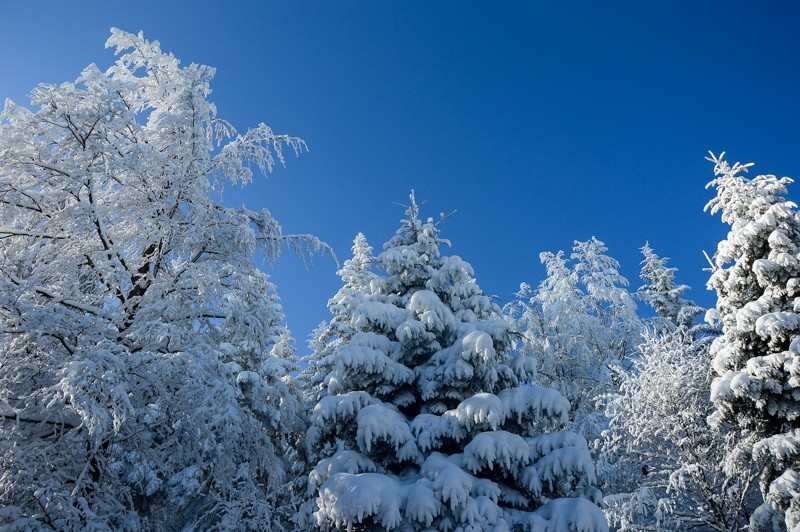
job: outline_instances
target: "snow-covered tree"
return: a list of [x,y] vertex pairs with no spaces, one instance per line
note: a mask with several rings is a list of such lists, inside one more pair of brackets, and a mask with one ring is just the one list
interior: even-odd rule
[[471,266],[457,256],[441,256],[440,247],[445,244],[433,219],[422,220],[413,195],[401,227],[376,258],[377,269],[384,271],[347,298],[348,329],[337,339],[322,365],[331,368],[312,414],[309,437],[316,454],[316,464],[310,472],[307,515],[317,528],[472,530],[607,530],[604,516],[594,503],[601,495],[594,486],[595,471],[585,439],[563,428],[568,421],[569,405],[561,393],[529,383],[534,364],[526,356],[512,356],[508,323],[502,319],[498,306],[477,287]]
[[698,317],[706,311],[692,301],[683,299],[683,294],[689,290],[689,286],[684,284],[678,285],[675,281],[676,268],[667,266],[668,258],[661,258],[654,252],[647,242],[641,249],[644,258],[641,264],[640,278],[646,283],[638,289],[637,295],[646,302],[657,312],[659,320],[653,322],[657,328],[669,331],[678,328],[682,328],[694,336],[704,332],[712,332],[707,325],[695,323]]
[[713,366],[718,375],[711,386],[711,397],[716,408],[711,420],[718,424],[732,424],[742,431],[741,449],[751,452],[753,461],[765,463],[761,484],[764,501],[752,518],[752,527],[758,530],[797,530],[800,525],[800,339],[800,218],[795,204],[787,199],[787,185],[793,180],[761,174],[750,180],[744,176],[751,164],[730,164],[712,154],[715,176],[708,186],[716,188],[716,196],[706,206],[712,214],[720,212],[722,221],[731,226],[727,238],[719,243],[714,259],[715,268],[707,286],[717,292],[717,305],[709,315],[721,324],[723,333],[712,343]]
[[255,265],[257,249],[275,261],[284,245],[307,250],[322,247],[315,238],[285,236],[271,213],[223,207],[214,194],[225,183],[248,183],[253,167],[265,172],[282,160],[285,147],[300,152],[303,141],[274,133],[265,124],[241,134],[220,117],[208,99],[214,69],[194,64],[183,67],[155,41],[114,29],[107,44],[121,56],[105,73],[91,64],[74,83],[38,86],[31,95],[35,111],[8,101],[0,117],[0,508],[0,529],[167,529],[178,525],[198,529],[279,527],[286,467],[284,454],[293,446],[293,432],[300,432],[299,399],[286,378],[294,367],[293,350],[273,284]]
[[626,288],[628,281],[619,273],[617,261],[607,255],[605,244],[594,237],[586,242],[575,241],[570,263],[562,251],[541,253],[540,258],[546,269],[547,275],[534,292],[524,283],[514,301],[505,307],[504,312],[522,339],[521,352],[536,359],[538,368],[537,382],[560,391],[573,405],[572,417],[576,430],[592,441],[599,437],[605,426],[605,418],[596,401],[599,397],[615,389],[613,368],[624,364],[637,343],[641,326],[633,299]]
[[593,329],[586,338],[590,345],[596,352],[598,360],[606,365],[622,363],[626,355],[632,351],[638,341],[641,325],[636,313],[636,305],[627,288],[628,280],[618,272],[620,265],[616,260],[606,254],[607,249],[602,241],[594,237],[585,242],[575,242],[571,258],[574,264],[573,271],[578,285],[583,291],[582,299],[586,307],[589,318],[593,322]]
[[621,530],[739,530],[748,523],[749,512],[754,508],[755,468],[746,464],[734,475],[728,475],[723,467],[726,455],[734,451],[735,433],[714,431],[705,421],[714,409],[708,394],[712,371],[708,363],[708,342],[698,342],[684,327],[672,331],[646,332],[629,372],[619,372],[619,390],[606,398],[606,411],[610,427],[603,435],[603,456],[610,465],[606,487],[607,514],[610,523]]
[[352,312],[369,289],[371,281],[376,277],[371,268],[374,262],[373,249],[368,243],[363,233],[358,233],[354,240],[352,251],[352,258],[345,261],[338,273],[343,282],[343,286],[327,303],[332,316],[329,322],[323,322],[313,331],[309,344],[312,353],[308,358],[309,367],[301,373],[301,379],[311,406],[315,405],[323,396],[327,395],[330,383],[329,378],[335,378],[332,365],[334,360],[330,355],[336,350],[339,345],[350,340],[357,331],[352,322]]

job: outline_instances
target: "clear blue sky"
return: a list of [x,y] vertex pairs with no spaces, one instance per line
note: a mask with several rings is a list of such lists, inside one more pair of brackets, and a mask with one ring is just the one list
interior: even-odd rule
[[[312,232],[331,244],[344,261],[355,233],[362,230],[376,250],[394,233],[410,188],[428,202],[430,215],[458,210],[442,227],[455,252],[473,264],[483,290],[506,302],[522,280],[535,284],[544,276],[538,252],[570,248],[574,240],[595,236],[605,241],[634,288],[639,286],[639,248],[645,241],[680,270],[678,279],[693,286],[690,295],[703,305],[713,305],[713,295],[705,291],[703,248],[711,254],[728,229],[701,209],[713,193],[703,188],[712,175],[705,151],[727,151],[732,159],[756,163],[756,172],[800,177],[798,91],[800,79],[800,8],[793,2],[536,2],[366,1],[216,2],[31,2],[0,0],[0,95],[22,103],[36,83],[72,81],[89,62],[108,67],[114,55],[103,47],[111,25],[133,32],[141,30],[186,63],[204,63],[218,68],[212,96],[221,115],[242,129],[263,121],[277,131],[304,137],[311,151],[241,193],[228,192],[228,200],[271,210],[287,232]],[[319,257],[309,272],[288,254],[272,273],[301,353],[305,353],[305,338],[316,323],[327,317],[326,301],[340,286],[333,261]],[[789,190],[798,199],[799,183]]]

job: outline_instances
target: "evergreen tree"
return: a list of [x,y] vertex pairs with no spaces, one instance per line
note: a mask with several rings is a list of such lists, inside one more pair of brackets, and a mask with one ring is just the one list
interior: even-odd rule
[[[715,177],[707,186],[716,188],[716,196],[705,206],[713,213],[720,212],[722,221],[731,226],[728,237],[719,244],[714,258],[715,268],[707,286],[717,292],[717,304],[712,316],[721,324],[723,333],[712,343],[713,366],[718,375],[712,383],[711,394],[716,410],[711,419],[716,424],[732,424],[741,430],[741,454],[750,454],[755,462],[765,464],[761,484],[764,501],[752,518],[751,525],[758,530],[796,530],[800,525],[800,340],[800,298],[800,221],[795,204],[786,199],[787,186],[792,180],[763,174],[749,180],[743,175],[751,165],[730,164],[712,155]],[[728,465],[734,475],[741,463],[733,458]]]
[[651,305],[659,315],[649,321],[654,330],[644,330],[643,340],[632,357],[632,367],[627,371],[617,371],[618,388],[605,395],[605,412],[610,426],[603,433],[602,454],[606,469],[606,513],[611,523],[623,530],[651,529],[670,530],[693,528],[720,530],[736,529],[747,523],[747,517],[753,508],[753,468],[745,467],[731,477],[723,469],[723,458],[733,449],[734,435],[730,431],[716,432],[706,424],[706,418],[713,410],[707,391],[711,381],[708,350],[715,327],[694,322],[704,309],[681,297],[690,287],[674,283],[675,268],[667,267],[667,258],[660,258],[647,243],[642,249],[643,257],[641,275],[645,283],[636,294]]
[[333,373],[335,358],[331,356],[339,345],[350,340],[357,331],[351,320],[353,310],[360,302],[376,275],[371,270],[375,259],[372,253],[373,249],[368,243],[363,233],[358,233],[354,240],[352,250],[353,256],[345,262],[337,273],[343,281],[343,286],[328,302],[328,308],[332,315],[330,322],[323,322],[313,332],[309,344],[311,351],[308,368],[301,373],[301,379],[309,402],[312,407],[329,392],[329,388],[335,392],[338,388],[336,383],[329,381],[337,376]]
[[585,440],[575,433],[561,430],[568,419],[569,403],[556,391],[528,383],[533,367],[527,356],[512,357],[509,325],[501,318],[498,307],[477,287],[471,266],[456,256],[441,256],[439,229],[433,220],[422,221],[413,194],[401,227],[377,258],[377,267],[383,271],[349,299],[347,315],[354,334],[346,331],[328,356],[332,370],[325,380],[325,389],[312,414],[309,437],[318,459],[309,476],[309,512],[318,528],[473,530],[512,529],[607,530],[602,513],[592,501],[599,501],[593,464]]
[[287,460],[301,427],[298,399],[287,376],[294,368],[293,349],[274,287],[254,263],[257,248],[274,261],[285,243],[301,249],[321,246],[315,238],[285,236],[270,213],[223,207],[213,193],[225,183],[247,183],[252,177],[251,165],[270,172],[285,147],[302,150],[302,140],[275,134],[265,125],[239,135],[208,99],[214,69],[194,64],[183,66],[155,42],[114,29],[107,45],[122,55],[108,71],[88,66],[74,84],[41,85],[32,92],[36,111],[7,102],[0,118],[0,458],[0,529],[23,530],[50,528],[61,530],[280,527]]
[[668,258],[661,258],[654,252],[647,242],[641,249],[644,258],[642,262],[640,278],[646,283],[638,289],[637,295],[651,306],[661,319],[657,323],[657,328],[667,330],[684,329],[694,336],[702,332],[710,332],[708,327],[701,324],[696,323],[697,318],[704,313],[705,309],[688,300],[683,299],[683,295],[690,287],[684,284],[677,285],[674,278],[677,268],[667,267]]

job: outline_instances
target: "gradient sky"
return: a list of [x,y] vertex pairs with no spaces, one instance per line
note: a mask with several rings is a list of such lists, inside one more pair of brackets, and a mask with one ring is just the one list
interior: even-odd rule
[[[342,262],[349,257],[353,236],[361,230],[377,250],[393,235],[412,187],[430,215],[457,210],[441,227],[453,244],[452,252],[472,263],[482,289],[507,302],[522,280],[536,285],[544,275],[538,252],[565,249],[594,235],[605,242],[634,289],[639,286],[639,249],[646,241],[679,270],[678,280],[694,287],[689,295],[705,306],[714,305],[713,294],[705,290],[704,249],[711,255],[728,229],[702,209],[713,193],[703,188],[713,175],[706,151],[727,151],[732,161],[756,162],[755,172],[800,177],[798,85],[800,81],[800,7],[794,2],[499,2],[407,1],[175,2],[81,2],[0,0],[0,97],[27,104],[26,94],[38,83],[72,81],[90,62],[107,69],[115,57],[103,47],[112,25],[132,32],[142,31],[186,63],[197,62],[218,68],[212,96],[220,114],[242,130],[264,121],[277,132],[304,137],[311,150],[242,192],[229,189],[225,200],[255,209],[269,208],[287,232],[314,233],[333,246]],[[340,286],[333,260],[320,256],[308,271],[299,260],[287,255],[272,273],[301,353],[310,330],[327,315],[326,302]],[[797,198],[799,184],[789,190]]]

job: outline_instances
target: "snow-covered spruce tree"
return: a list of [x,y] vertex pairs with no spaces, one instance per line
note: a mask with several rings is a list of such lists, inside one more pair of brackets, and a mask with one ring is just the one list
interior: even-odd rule
[[[749,180],[743,175],[751,165],[731,164],[712,155],[715,177],[707,186],[716,188],[716,196],[705,206],[713,213],[720,212],[722,221],[731,226],[728,237],[720,243],[714,257],[715,269],[707,285],[717,293],[717,305],[710,315],[721,323],[723,334],[712,343],[713,366],[718,375],[711,386],[711,397],[716,408],[711,420],[718,424],[732,424],[742,431],[741,450],[752,452],[753,461],[765,464],[761,484],[764,502],[753,516],[751,526],[758,530],[797,530],[800,525],[800,341],[798,333],[800,329],[800,221],[795,204],[786,199],[787,186],[792,180],[763,174]],[[736,462],[728,465],[735,475]]]
[[[335,358],[330,356],[342,343],[349,341],[358,330],[352,321],[352,311],[369,290],[371,281],[376,277],[371,268],[374,262],[373,249],[368,243],[363,233],[358,233],[354,240],[352,249],[353,257],[345,261],[342,267],[337,273],[343,281],[343,286],[327,303],[332,316],[331,321],[321,323],[314,331],[309,342],[311,353],[308,359],[309,366],[300,375],[311,408],[329,392],[330,378],[335,379],[334,364]],[[336,384],[333,382],[332,389],[336,392]]]
[[637,343],[641,326],[633,299],[625,287],[628,281],[619,274],[617,261],[605,254],[605,245],[594,237],[587,242],[575,242],[570,264],[562,251],[541,253],[540,258],[546,269],[547,275],[534,292],[524,283],[513,302],[504,307],[504,313],[522,339],[521,352],[537,360],[537,381],[562,393],[572,404],[571,418],[575,429],[592,442],[600,437],[606,423],[602,408],[597,401],[600,396],[615,390],[613,368],[627,363],[627,358]]
[[465,530],[607,530],[602,511],[591,501],[598,501],[594,469],[585,440],[576,433],[560,430],[568,420],[569,402],[553,390],[528,383],[533,364],[525,357],[512,357],[509,325],[501,318],[498,307],[477,287],[471,267],[457,256],[441,256],[439,230],[432,220],[422,221],[413,194],[401,227],[377,258],[377,267],[384,271],[350,299],[348,315],[355,332],[336,346],[326,363],[333,369],[325,378],[326,391],[314,409],[310,437],[319,459],[309,476],[309,514],[317,528]]
[[246,184],[251,178],[250,164],[268,172],[282,158],[282,147],[302,150],[302,140],[273,133],[265,124],[240,135],[220,117],[208,99],[214,69],[194,64],[186,66],[145,38],[113,29],[107,45],[122,55],[107,72],[90,65],[73,84],[41,85],[32,92],[35,111],[7,101],[0,118],[0,507],[0,529],[60,529],[278,528],[286,453],[294,429],[299,431],[298,400],[285,378],[294,365],[291,342],[273,285],[253,262],[257,248],[274,261],[285,243],[303,249],[322,245],[314,238],[285,236],[269,212],[227,208],[214,200],[214,190],[226,182]]
[[697,305],[692,301],[683,299],[683,295],[690,287],[684,284],[678,285],[675,281],[676,268],[666,266],[668,258],[662,258],[657,255],[647,242],[641,249],[643,257],[640,278],[646,283],[637,290],[638,297],[648,303],[658,313],[658,319],[650,321],[659,330],[670,331],[681,328],[688,332],[694,337],[702,333],[715,333],[707,324],[700,324],[696,322],[697,318],[705,312],[703,308]]
[[[310,354],[307,358],[308,366],[301,372],[298,379],[302,386],[306,412],[310,412],[319,401],[329,393],[329,385],[332,390],[337,390],[334,352],[344,343],[350,340],[357,331],[351,320],[352,310],[364,296],[374,275],[371,269],[375,259],[364,234],[359,232],[354,240],[351,259],[346,260],[337,274],[342,278],[343,286],[327,303],[332,316],[329,322],[324,321],[315,328],[309,339]],[[308,470],[317,463],[319,455],[306,438],[295,450],[299,454],[294,466],[299,469],[295,482],[300,497],[304,499],[308,488]],[[306,501],[299,513],[293,518],[303,528],[307,528],[313,505]]]
[[718,432],[707,425],[706,418],[714,411],[708,393],[712,377],[708,359],[708,342],[699,341],[684,327],[670,331],[647,331],[633,358],[633,366],[629,372],[619,372],[619,390],[606,398],[606,414],[609,419],[609,429],[604,432],[602,452],[605,463],[612,464],[606,476],[606,514],[611,525],[621,530],[740,530],[746,526],[757,496],[755,467],[746,464],[733,476],[724,471],[725,456],[734,449],[735,435],[730,431]]

